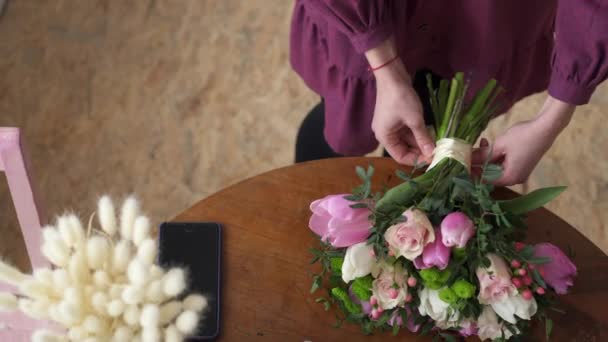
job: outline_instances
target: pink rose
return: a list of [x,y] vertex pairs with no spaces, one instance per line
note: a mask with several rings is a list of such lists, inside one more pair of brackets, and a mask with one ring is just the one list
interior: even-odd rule
[[422,254],[424,247],[435,240],[435,234],[431,223],[428,219],[424,212],[417,209],[409,209],[403,214],[407,221],[396,224],[388,228],[384,235],[384,237],[389,246],[389,249],[393,252],[396,257],[402,256],[411,261]]
[[555,245],[548,243],[541,243],[534,246],[534,257],[547,257],[551,259],[551,261],[547,263],[538,265],[537,266],[545,282],[554,289],[557,294],[566,294],[569,287],[573,285],[573,279],[577,274],[577,268],[567,256]]
[[382,264],[380,268],[380,273],[372,283],[372,293],[377,302],[377,305],[384,310],[392,309],[398,306],[403,306],[407,295],[407,286],[406,284],[407,272],[401,265],[397,264],[394,265]]
[[475,228],[473,223],[468,216],[461,212],[453,212],[446,216],[441,223],[441,230],[443,238],[443,244],[449,247],[455,246],[459,248],[463,248],[475,233]]
[[329,243],[334,247],[347,247],[365,241],[369,235],[369,230],[372,225],[369,220],[370,210],[366,208],[350,208],[354,203],[343,198],[348,194],[340,194],[338,195],[330,195],[311,203],[310,208],[313,213],[309,222],[309,226],[311,230],[321,237],[321,240]]
[[480,290],[478,298],[481,304],[492,304],[504,301],[509,297],[518,294],[516,287],[511,283],[511,273],[506,261],[496,254],[488,254],[487,256],[491,263],[490,268],[479,267],[476,272],[480,285]]
[[444,245],[442,237],[442,232],[439,228],[435,232],[435,241],[432,242],[425,246],[422,255],[418,257],[414,260],[414,266],[418,269],[423,269],[430,268],[435,266],[442,270],[448,266],[450,260],[451,250],[450,248]]

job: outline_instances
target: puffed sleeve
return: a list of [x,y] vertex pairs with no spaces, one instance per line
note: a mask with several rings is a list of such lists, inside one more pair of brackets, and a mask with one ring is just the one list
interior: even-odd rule
[[390,9],[392,0],[309,0],[308,3],[318,14],[326,20],[328,24],[346,35],[349,39],[357,52],[362,53],[375,47],[391,36],[392,32],[392,23]]
[[548,90],[551,96],[568,103],[579,105],[586,104],[597,86],[608,77],[608,0],[559,0],[555,25],[555,45],[552,60],[552,74]]

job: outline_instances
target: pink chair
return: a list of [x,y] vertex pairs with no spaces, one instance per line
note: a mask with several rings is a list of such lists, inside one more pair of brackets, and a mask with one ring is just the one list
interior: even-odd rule
[[[28,165],[23,152],[19,129],[10,127],[0,127],[0,170],[5,172],[11,195],[23,236],[28,254],[33,268],[49,266],[49,262],[45,259],[40,250],[41,238],[41,224],[44,219],[37,201],[30,174],[28,174]],[[20,313],[0,313],[0,341],[29,341],[31,333],[38,328],[50,326],[45,322],[35,321]],[[15,289],[7,284],[0,283],[0,291],[15,292]]]

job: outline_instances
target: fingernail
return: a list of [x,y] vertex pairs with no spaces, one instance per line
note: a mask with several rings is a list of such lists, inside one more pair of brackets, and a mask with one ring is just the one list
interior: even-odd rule
[[431,155],[433,153],[434,149],[434,144],[425,144],[422,149],[424,154],[427,155]]

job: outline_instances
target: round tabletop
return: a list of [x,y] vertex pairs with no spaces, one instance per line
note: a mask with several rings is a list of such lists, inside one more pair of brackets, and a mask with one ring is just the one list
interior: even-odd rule
[[[347,193],[360,182],[354,171],[356,166],[374,165],[376,170],[373,178],[375,186],[396,184],[400,181],[394,176],[395,170],[404,168],[388,158],[338,158],[298,164],[268,172],[233,185],[199,202],[176,217],[173,221],[196,222],[217,222],[223,224],[222,285],[222,326],[219,340],[230,341],[264,340],[273,341],[380,341],[392,336],[390,332],[368,336],[363,335],[359,327],[346,323],[339,329],[333,327],[336,321],[334,311],[326,312],[321,304],[314,302],[320,293],[310,294],[311,274],[317,265],[310,265],[311,255],[308,248],[318,246],[318,240],[308,228],[310,202],[330,194]],[[569,294],[559,297],[559,307],[567,313],[550,313],[554,323],[551,341],[608,341],[608,257],[574,228],[546,209],[539,209],[529,214],[527,221],[529,227],[528,242],[550,242],[573,254],[573,259],[580,272]],[[411,341],[432,341],[430,336],[420,337],[401,329],[397,339]],[[544,324],[534,323],[534,341],[544,341]],[[499,198],[515,197],[515,192],[502,188],[496,190],[495,196]]]

